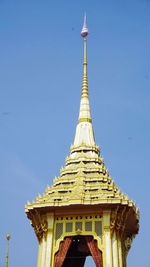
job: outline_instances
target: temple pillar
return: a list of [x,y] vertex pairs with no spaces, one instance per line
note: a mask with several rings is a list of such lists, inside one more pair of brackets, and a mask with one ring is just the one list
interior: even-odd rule
[[[45,265],[44,267],[50,267],[51,265],[52,260],[52,256],[53,240],[53,233],[54,221],[54,217],[53,213],[48,213],[47,216],[48,229],[47,233],[46,242],[47,240],[46,245],[46,256]],[[44,266],[40,266],[42,267]]]
[[118,250],[118,242],[116,232],[114,232],[112,236],[112,244],[113,258],[113,267],[121,267],[119,265]]
[[46,252],[46,238],[44,234],[41,242],[41,254],[40,267],[45,267]]
[[126,267],[124,266],[123,265],[123,259],[122,250],[122,246],[120,237],[118,237],[118,253],[119,263],[119,267]]
[[54,217],[53,213],[49,213],[46,215],[46,219],[47,227],[45,228],[45,232],[43,232],[43,234],[40,240],[39,240],[38,257],[37,267],[50,267],[51,265],[52,257],[53,239],[53,233],[54,221]]
[[41,261],[42,247],[42,243],[40,240],[38,250],[38,258],[37,267],[41,267]]
[[104,239],[104,267],[113,267],[112,256],[112,244],[111,240],[110,225],[110,211],[105,211],[103,214],[103,223]]

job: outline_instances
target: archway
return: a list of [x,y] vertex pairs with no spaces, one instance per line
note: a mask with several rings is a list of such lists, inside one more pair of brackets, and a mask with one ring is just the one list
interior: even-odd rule
[[95,241],[92,236],[86,236],[76,235],[78,236],[70,237],[66,237],[63,242],[60,243],[59,250],[55,255],[55,267],[82,267],[84,266],[85,262],[87,256],[92,256],[93,259],[96,267],[103,267],[102,257],[102,253],[98,248],[96,239]]

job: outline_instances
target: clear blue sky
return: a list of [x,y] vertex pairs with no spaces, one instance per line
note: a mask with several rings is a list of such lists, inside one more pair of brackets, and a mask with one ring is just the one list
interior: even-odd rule
[[136,237],[128,257],[128,267],[150,267],[149,251],[150,247],[149,240],[150,236],[149,232],[150,210],[149,206],[150,170],[150,76],[150,0],[94,0],[90,1],[80,0],[73,1],[31,0],[0,0],[0,197],[1,209],[0,232],[0,267],[4,267],[5,247],[5,235],[8,230],[12,236],[10,247],[10,267],[31,267],[36,266],[37,254],[37,241],[32,228],[24,212],[24,204],[29,200],[33,200],[38,194],[43,192],[47,184],[52,184],[52,179],[57,176],[66,156],[69,152],[69,147],[73,140],[78,114],[80,96],[81,90],[83,45],[80,35],[84,11],[86,10],[89,30],[88,43],[88,66],[90,99],[96,142],[100,145],[103,157],[112,177],[123,192],[127,193],[136,202],[140,209],[140,234]]

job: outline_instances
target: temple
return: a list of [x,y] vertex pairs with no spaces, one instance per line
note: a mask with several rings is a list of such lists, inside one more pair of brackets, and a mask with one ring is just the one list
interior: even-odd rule
[[90,109],[88,90],[87,61],[87,50],[86,52],[88,29],[86,23],[86,15],[85,17],[81,35],[83,39],[84,51],[82,89],[79,114],[74,141],[70,149],[70,154],[66,159],[64,167],[60,171],[60,176],[53,180],[53,185],[47,187],[44,194],[39,196],[32,202],[26,204],[25,211],[33,227],[39,243],[37,267],[83,267],[87,256],[92,256],[96,267],[126,267],[126,258],[133,239],[138,232],[139,224],[139,213],[133,201],[129,199],[127,195],[123,194],[116,185],[109,174],[100,153],[100,150],[95,141]]

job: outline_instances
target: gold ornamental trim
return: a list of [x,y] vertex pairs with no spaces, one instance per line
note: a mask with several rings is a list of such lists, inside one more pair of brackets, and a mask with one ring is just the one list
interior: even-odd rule
[[80,118],[78,121],[78,123],[83,122],[87,122],[91,123],[92,121],[92,119],[88,118]]

